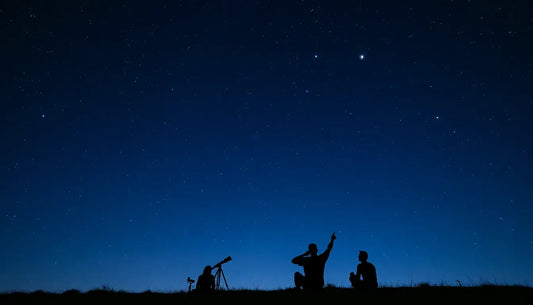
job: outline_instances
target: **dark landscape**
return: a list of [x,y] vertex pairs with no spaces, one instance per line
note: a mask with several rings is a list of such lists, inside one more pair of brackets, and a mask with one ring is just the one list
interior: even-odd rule
[[8,293],[0,295],[0,304],[144,304],[202,304],[216,302],[234,304],[278,303],[317,304],[348,303],[371,304],[533,304],[533,288],[522,286],[501,286],[483,285],[485,286],[466,287],[426,286],[414,287],[380,288],[373,291],[362,292],[347,288],[326,288],[317,292],[305,292],[292,289],[268,291],[258,290],[241,290],[219,291],[204,295],[183,292],[169,293],[150,292],[134,293],[103,289],[93,290],[83,293],[76,290],[70,290],[63,293],[49,293],[41,291],[30,293]]

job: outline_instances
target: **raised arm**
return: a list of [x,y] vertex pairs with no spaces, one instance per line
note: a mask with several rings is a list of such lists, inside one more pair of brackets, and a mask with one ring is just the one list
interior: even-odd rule
[[334,241],[336,238],[335,233],[333,233],[331,237],[331,239],[329,243],[327,248],[322,255],[324,255],[327,259],[329,256],[329,255],[334,243]]

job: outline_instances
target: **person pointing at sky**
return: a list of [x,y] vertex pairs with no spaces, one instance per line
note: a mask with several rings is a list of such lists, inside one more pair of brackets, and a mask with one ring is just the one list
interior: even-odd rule
[[304,268],[304,275],[297,271],[294,275],[294,281],[297,289],[312,290],[316,290],[321,289],[324,285],[324,274],[325,264],[328,258],[334,242],[336,238],[335,233],[333,233],[327,248],[321,255],[317,255],[318,251],[316,244],[312,243],[308,245],[308,251],[292,259],[292,263],[296,264]]

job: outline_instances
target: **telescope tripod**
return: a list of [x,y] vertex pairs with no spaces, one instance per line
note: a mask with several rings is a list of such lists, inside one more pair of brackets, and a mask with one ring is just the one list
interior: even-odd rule
[[223,279],[227,290],[229,290],[228,284],[227,283],[226,278],[223,271],[221,267],[219,266],[215,274],[215,290],[220,290],[220,284],[221,278]]

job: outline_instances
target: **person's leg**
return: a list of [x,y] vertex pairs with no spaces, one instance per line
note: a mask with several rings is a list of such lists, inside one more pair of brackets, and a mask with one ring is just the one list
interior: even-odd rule
[[357,288],[358,284],[358,280],[353,272],[351,272],[349,278],[349,280],[353,288]]
[[301,272],[296,272],[294,275],[294,282],[297,289],[302,289],[304,286],[305,276],[300,273]]
[[363,283],[360,279],[355,276],[355,274],[351,273],[350,276],[350,281],[354,289],[362,289],[363,287]]

